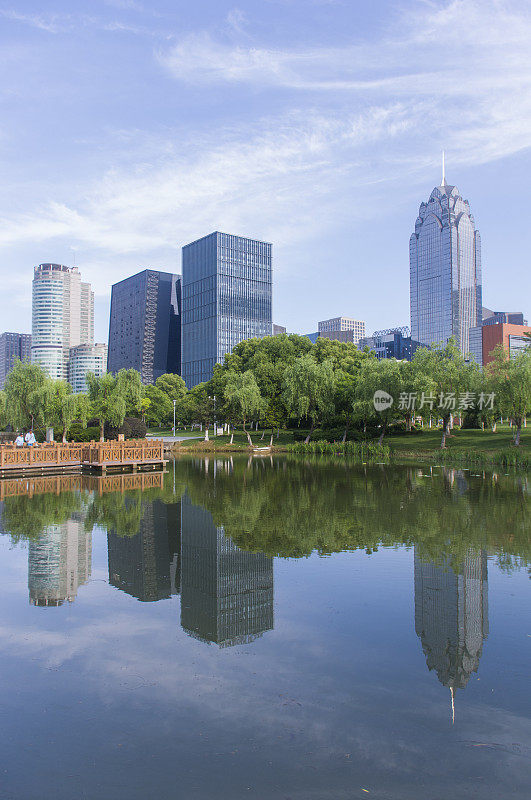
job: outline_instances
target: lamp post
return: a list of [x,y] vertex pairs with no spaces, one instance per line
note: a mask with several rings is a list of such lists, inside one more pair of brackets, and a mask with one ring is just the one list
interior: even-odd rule
[[176,428],[176,399],[173,399],[173,435],[175,438]]

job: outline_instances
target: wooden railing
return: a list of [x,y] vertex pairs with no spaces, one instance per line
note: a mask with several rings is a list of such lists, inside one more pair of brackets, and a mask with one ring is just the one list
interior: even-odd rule
[[102,466],[122,464],[160,463],[164,462],[164,449],[162,440],[129,440],[122,442],[114,442],[116,441],[92,443],[83,446],[82,455],[82,462],[96,466]]
[[79,475],[62,475],[28,478],[7,478],[0,481],[0,502],[9,497],[26,495],[30,497],[43,494],[52,493],[58,495],[64,492],[75,491],[91,491],[101,495],[108,493],[120,493],[133,490],[163,489],[164,473],[159,471],[157,472],[149,472],[118,474],[103,476]]
[[164,464],[164,449],[163,440],[136,440],[63,444],[58,443],[29,447],[16,447],[12,444],[0,446],[0,471],[15,469],[34,469],[83,465],[104,468],[108,466],[155,464]]
[[12,445],[0,445],[0,469],[17,468],[25,468],[55,466],[63,466],[81,464],[81,444],[55,444],[51,445],[16,447]]

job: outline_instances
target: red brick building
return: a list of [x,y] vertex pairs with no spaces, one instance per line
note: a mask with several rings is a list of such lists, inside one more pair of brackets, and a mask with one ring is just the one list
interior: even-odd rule
[[524,333],[531,333],[531,326],[500,323],[501,324],[484,325],[481,330],[482,334],[482,354],[484,366],[494,360],[491,354],[495,347],[501,343],[508,355],[512,357],[525,348],[527,343],[524,337]]

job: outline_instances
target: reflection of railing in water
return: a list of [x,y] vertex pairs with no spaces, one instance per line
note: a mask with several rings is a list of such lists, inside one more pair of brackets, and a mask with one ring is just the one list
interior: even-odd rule
[[135,468],[145,466],[156,466],[164,464],[164,446],[162,440],[130,440],[126,441],[95,442],[75,444],[61,444],[57,443],[31,447],[16,447],[12,445],[0,445],[0,474],[12,472],[32,472],[83,468],[100,470],[104,472],[109,468]]
[[95,492],[101,495],[110,492],[123,492],[132,490],[163,489],[164,473],[160,472],[148,473],[124,473],[101,476],[79,475],[61,475],[27,478],[8,478],[0,481],[0,502],[9,497],[25,495],[31,497],[42,494],[51,493],[58,495],[64,492],[85,490]]

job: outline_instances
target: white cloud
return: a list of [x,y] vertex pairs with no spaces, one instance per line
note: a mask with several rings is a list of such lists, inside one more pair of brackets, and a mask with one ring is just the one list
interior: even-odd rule
[[[101,295],[127,270],[145,264],[162,266],[175,259],[182,244],[215,229],[230,230],[274,241],[278,252],[344,227],[380,214],[388,192],[406,184],[416,201],[418,183],[430,171],[436,176],[435,160],[444,145],[451,168],[491,161],[531,146],[531,11],[509,3],[457,0],[443,5],[415,5],[415,17],[406,14],[394,34],[364,45],[283,49],[229,45],[205,33],[188,36],[156,57],[175,78],[210,90],[223,84],[238,92],[238,111],[230,125],[216,122],[212,133],[196,125],[188,131],[167,129],[151,137],[140,131],[120,132],[120,148],[108,138],[105,162],[113,166],[95,177],[75,176],[79,187],[43,203],[29,203],[25,214],[4,210],[0,238],[3,247],[18,247],[29,241],[40,247],[78,246],[83,267]],[[255,90],[274,88],[276,112],[257,117],[253,103],[246,114],[245,84]],[[244,22],[237,8],[230,17],[234,26]]]
[[0,9],[0,15],[9,20],[31,26],[50,33],[57,33],[61,27],[55,14],[47,17],[39,14],[24,14],[12,9]]
[[243,83],[303,90],[386,92],[398,94],[419,94],[465,95],[489,88],[501,88],[522,80],[528,87],[531,80],[531,63],[529,43],[531,39],[531,12],[520,4],[511,12],[506,4],[497,1],[454,0],[437,9],[427,5],[422,12],[416,4],[415,12],[404,15],[401,26],[393,34],[372,43],[337,47],[310,47],[287,49],[234,45],[213,39],[207,32],[188,35],[159,55],[160,61],[176,79],[196,84],[213,83]]

